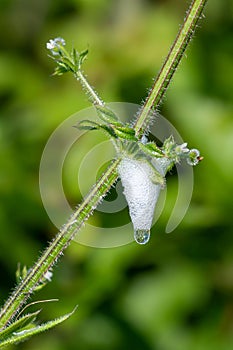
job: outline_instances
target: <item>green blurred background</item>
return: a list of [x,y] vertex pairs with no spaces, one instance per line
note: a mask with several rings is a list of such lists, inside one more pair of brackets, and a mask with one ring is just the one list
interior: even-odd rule
[[[205,10],[206,18],[201,24],[166,96],[161,112],[174,125],[191,147],[198,147],[206,159],[195,169],[195,185],[192,201],[187,214],[178,228],[168,236],[164,232],[171,208],[168,203],[163,214],[153,229],[150,243],[142,247],[134,243],[115,249],[97,249],[72,243],[55,270],[53,281],[34,298],[60,298],[59,303],[51,303],[43,307],[41,319],[46,320],[72,310],[75,305],[79,305],[77,312],[64,324],[27,342],[9,348],[27,350],[74,350],[124,349],[145,350],[233,350],[233,225],[232,221],[233,165],[233,121],[232,117],[233,73],[233,0],[210,0]],[[15,284],[15,271],[18,262],[30,266],[56,232],[43,207],[40,197],[38,181],[40,157],[49,135],[66,117],[90,105],[71,75],[60,77],[50,77],[55,65],[47,56],[45,44],[49,39],[59,36],[65,37],[69,47],[73,45],[81,50],[89,47],[90,53],[84,69],[89,79],[106,102],[116,101],[140,103],[164,59],[182,21],[188,1],[178,0],[62,0],[0,0],[0,98],[1,104],[0,127],[0,249],[1,299],[2,303]],[[72,204],[81,201],[70,168],[66,173],[67,193]],[[168,193],[176,193],[175,176],[168,181]],[[82,141],[82,151],[89,146]],[[103,220],[97,214],[92,220]]]

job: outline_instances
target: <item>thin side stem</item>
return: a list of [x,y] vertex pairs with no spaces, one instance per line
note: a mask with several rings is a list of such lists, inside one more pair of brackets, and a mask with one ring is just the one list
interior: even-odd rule
[[178,66],[191,39],[197,26],[197,23],[201,16],[206,2],[208,0],[194,0],[190,6],[183,24],[176,38],[164,63],[160,71],[144,104],[137,118],[135,125],[136,136],[141,136],[146,129],[150,121],[150,115],[152,110],[158,107],[165,93]]
[[19,309],[27,300],[48,270],[52,267],[67,246],[74,237],[79,229],[92,213],[101,200],[118,178],[117,171],[116,172],[120,159],[115,159],[98,181],[93,187],[80,205],[47,248],[27,275],[25,279],[23,279],[1,310],[0,315],[0,326],[2,330],[5,327],[15,315]]
[[94,90],[90,85],[85,77],[81,71],[82,70],[78,70],[75,74],[76,79],[79,81],[82,86],[84,90],[88,95],[91,102],[95,105],[97,105],[104,106],[104,102],[102,101]]

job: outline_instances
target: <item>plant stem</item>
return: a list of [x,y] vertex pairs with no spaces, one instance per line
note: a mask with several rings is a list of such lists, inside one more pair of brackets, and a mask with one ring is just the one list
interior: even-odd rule
[[182,26],[159,73],[145,102],[141,109],[136,121],[135,126],[136,136],[141,136],[146,129],[150,121],[150,116],[152,109],[156,109],[160,104],[165,93],[177,68],[192,37],[194,33],[197,23],[201,16],[206,2],[208,0],[193,0],[187,13],[186,17]]
[[104,106],[104,102],[102,101],[94,90],[90,85],[86,79],[81,71],[82,70],[78,70],[75,74],[75,78],[79,81],[82,86],[84,90],[88,95],[91,102],[95,105],[97,105]]
[[[117,179],[117,169],[120,159],[113,161],[106,171],[92,188],[82,203],[73,214],[35,264],[28,272],[27,276],[21,281],[0,311],[0,327],[4,328],[19,311],[30,295],[31,295],[46,273],[55,263],[74,237],[78,230],[88,218]],[[164,64],[142,109],[135,124],[135,128],[137,136],[142,134],[146,128],[150,118],[150,113],[152,109],[158,107],[165,92],[177,67],[192,36],[198,20],[201,15],[204,5],[207,0],[194,0],[191,5],[186,17],[185,21],[173,45]],[[81,83],[85,90],[88,91],[89,97],[94,105],[99,105],[103,106],[104,104],[88,83],[82,73],[78,72],[75,76]]]
[[108,191],[117,179],[118,175],[116,171],[118,165],[121,159],[115,159],[93,187],[80,205],[47,248],[43,253],[36,263],[29,271],[26,277],[21,282],[2,308],[0,314],[0,327],[4,328],[7,324],[18,311],[32,293],[43,277],[46,273],[54,264],[73,238],[79,229],[92,213],[96,207],[101,201],[103,197]]

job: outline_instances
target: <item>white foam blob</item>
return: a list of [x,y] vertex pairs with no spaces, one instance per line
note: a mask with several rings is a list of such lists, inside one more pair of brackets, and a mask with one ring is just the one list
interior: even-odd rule
[[[154,215],[155,206],[158,200],[161,189],[161,185],[152,182],[151,178],[154,178],[153,167],[145,160],[140,160],[127,157],[123,158],[118,168],[119,175],[121,179],[124,190],[124,194],[128,204],[129,212],[135,232],[147,232],[149,237],[149,231],[151,227]],[[166,172],[169,162],[165,159],[153,159],[153,165],[160,173],[163,177]],[[141,239],[134,239],[140,244],[145,244],[150,239]],[[139,235],[135,234],[135,238]]]

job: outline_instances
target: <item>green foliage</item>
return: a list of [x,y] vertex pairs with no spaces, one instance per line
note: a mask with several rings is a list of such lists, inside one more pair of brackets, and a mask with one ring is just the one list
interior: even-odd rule
[[[27,314],[21,317],[14,322],[0,333],[0,347],[1,347],[1,342],[5,344],[10,338],[14,337],[15,333],[18,332],[22,332],[27,326],[32,327],[33,324],[36,319],[37,316],[40,312],[40,310],[36,311],[37,312]],[[2,345],[2,346],[6,346],[4,345]]]
[[[17,317],[3,327],[0,332],[0,348],[4,348],[9,345],[18,343],[22,341],[26,340],[32,336],[45,331],[56,326],[64,321],[68,318],[73,314],[75,310],[71,313],[65,315],[40,325],[36,325],[35,321],[37,321],[37,317],[41,310],[38,310],[34,312],[22,315],[28,307],[36,304],[47,303],[51,301],[55,301],[55,299],[51,300],[43,300],[35,301],[27,305],[21,311],[21,308],[16,308],[14,313],[17,314]],[[16,272],[16,279],[18,286],[24,280],[30,272],[25,265],[22,269],[19,263]],[[37,292],[47,285],[48,282],[51,281],[52,275],[52,271],[48,271],[40,280],[41,281],[34,286],[34,292]],[[14,302],[13,301],[10,296],[9,299],[10,303]],[[0,323],[3,325],[3,322]],[[25,293],[24,291],[21,293]]]
[[159,158],[164,156],[164,154],[162,150],[153,142],[147,142],[146,144],[142,143],[139,143],[138,145],[141,150],[145,153],[152,157],[156,157]]
[[88,53],[88,49],[84,51],[79,54],[77,50],[75,49],[72,50],[69,54],[65,48],[66,43],[64,39],[62,38],[57,38],[55,39],[50,39],[50,40],[47,44],[47,48],[51,53],[50,58],[51,58],[57,63],[57,67],[55,68],[54,75],[62,75],[65,73],[69,72],[69,71],[75,74],[81,69],[81,66],[85,59]]
[[25,340],[35,335],[48,330],[58,325],[68,319],[72,315],[74,311],[70,313],[40,325],[35,326],[34,322],[40,310],[39,311],[25,315],[20,318],[5,329],[5,330],[1,332],[0,337],[0,348],[3,348],[12,344],[16,344]]

